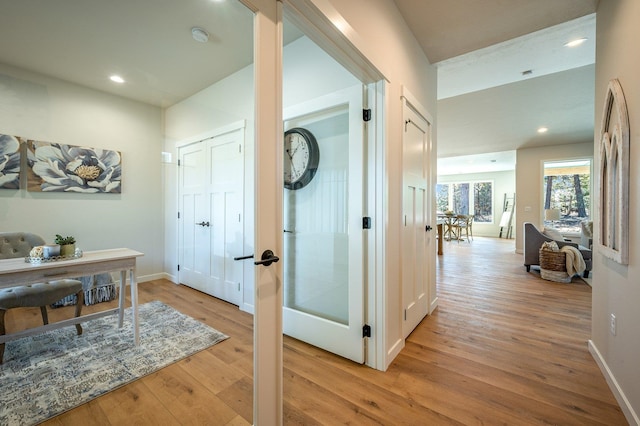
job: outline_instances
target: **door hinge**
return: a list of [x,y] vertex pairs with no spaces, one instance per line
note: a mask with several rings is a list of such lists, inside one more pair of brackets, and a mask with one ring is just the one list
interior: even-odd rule
[[363,225],[363,229],[371,229],[371,217],[363,217],[363,222],[362,220]]
[[366,337],[371,337],[371,326],[367,324],[366,323],[363,327],[363,338]]
[[180,212],[178,212],[177,215],[178,219],[180,219]]
[[177,164],[179,166],[181,166],[181,161],[182,160],[178,159]]
[[239,144],[239,153],[242,153],[242,146],[243,145]]
[[179,263],[177,266],[177,270],[180,271],[180,266]]
[[367,122],[371,120],[371,109],[363,109],[363,119],[366,123]]

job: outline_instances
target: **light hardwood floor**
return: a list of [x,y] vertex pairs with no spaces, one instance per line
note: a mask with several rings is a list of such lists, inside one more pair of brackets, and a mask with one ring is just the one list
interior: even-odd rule
[[[477,238],[472,242],[444,242],[445,256],[439,256],[437,274],[439,306],[435,313],[423,320],[409,338],[405,347],[385,373],[355,364],[290,338],[285,338],[284,363],[284,424],[319,425],[353,424],[414,425],[529,425],[623,425],[627,424],[603,377],[587,349],[591,317],[591,288],[579,279],[570,284],[560,284],[542,280],[535,272],[525,273],[521,256],[514,253],[513,240]],[[140,284],[140,302],[160,300],[231,336],[228,340],[48,421],[44,425],[251,425],[252,408],[252,318],[235,307],[188,288],[160,280]],[[13,310],[6,322],[19,328],[39,319],[39,310]],[[85,311],[104,307],[85,307]]]

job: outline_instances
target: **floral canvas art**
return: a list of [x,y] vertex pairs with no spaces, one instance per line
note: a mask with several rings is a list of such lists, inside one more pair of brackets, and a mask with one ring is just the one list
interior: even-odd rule
[[28,177],[28,190],[42,192],[112,193],[121,193],[121,154],[117,151],[29,140],[27,146],[27,159],[30,170]]
[[20,143],[17,137],[9,135],[0,134],[0,189],[19,189],[20,177]]

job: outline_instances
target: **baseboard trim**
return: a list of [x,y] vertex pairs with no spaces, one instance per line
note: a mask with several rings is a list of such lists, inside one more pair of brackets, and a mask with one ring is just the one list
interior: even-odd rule
[[606,362],[592,340],[588,340],[588,345],[589,351],[599,367],[624,414],[630,425],[640,426],[640,418],[634,410],[620,386],[608,366]]
[[391,363],[398,355],[404,347],[405,343],[404,339],[398,339],[387,352],[387,356],[384,365],[384,370],[382,371],[386,371]]

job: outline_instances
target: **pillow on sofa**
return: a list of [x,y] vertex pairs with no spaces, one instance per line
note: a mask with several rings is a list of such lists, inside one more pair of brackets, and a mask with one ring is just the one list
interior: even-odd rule
[[554,240],[560,241],[564,241],[564,238],[561,233],[557,230],[553,228],[546,228],[545,226],[543,233],[546,236]]

